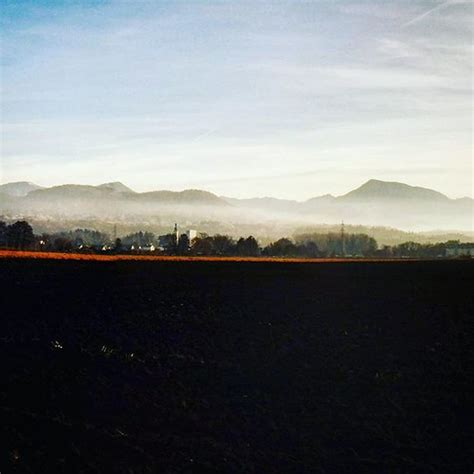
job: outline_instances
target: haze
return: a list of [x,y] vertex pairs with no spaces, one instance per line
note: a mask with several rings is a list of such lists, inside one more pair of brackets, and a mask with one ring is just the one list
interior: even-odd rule
[[372,177],[434,188],[452,197],[472,196],[472,1],[316,2],[245,3],[85,1],[79,2],[2,0],[1,14],[2,42],[2,150],[0,182],[29,180],[44,186],[66,183],[96,184],[117,179],[138,190],[197,188],[232,197],[270,196],[301,200],[325,193],[344,194]]

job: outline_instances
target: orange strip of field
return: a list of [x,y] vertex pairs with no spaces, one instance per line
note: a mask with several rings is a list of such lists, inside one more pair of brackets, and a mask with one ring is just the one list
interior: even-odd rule
[[110,255],[92,254],[49,252],[21,251],[13,250],[0,250],[0,259],[35,259],[58,260],[89,261],[114,262],[119,261],[149,261],[204,262],[254,262],[259,263],[264,262],[287,263],[330,263],[357,262],[386,262],[390,261],[401,262],[408,262],[419,261],[423,259],[399,259],[395,258],[387,259],[365,258],[295,258],[263,257],[199,256],[175,256],[153,255]]

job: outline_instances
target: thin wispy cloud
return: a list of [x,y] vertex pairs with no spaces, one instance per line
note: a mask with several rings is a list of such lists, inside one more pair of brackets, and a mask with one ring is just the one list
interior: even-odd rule
[[449,0],[435,6],[435,7],[431,8],[419,15],[404,23],[401,28],[404,28],[413,25],[422,21],[434,13],[456,5],[469,4],[473,4],[473,0]]

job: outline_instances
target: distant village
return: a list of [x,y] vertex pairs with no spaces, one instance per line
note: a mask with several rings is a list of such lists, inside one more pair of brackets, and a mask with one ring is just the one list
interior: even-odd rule
[[474,258],[474,243],[465,243],[455,240],[429,244],[423,244],[411,241],[391,246],[386,245],[380,246],[374,238],[362,233],[346,233],[342,223],[340,232],[314,233],[302,234],[289,238],[283,237],[262,247],[254,236],[236,238],[226,235],[208,235],[195,229],[180,229],[178,223],[170,227],[170,233],[158,236],[151,232],[138,232],[118,237],[116,225],[112,235],[90,229],[79,229],[63,232],[35,234],[27,221],[18,221],[10,224],[0,221],[0,249],[29,250],[47,252],[60,252],[122,254],[182,255],[197,256],[226,256],[320,258],[458,258]]
[[[103,251],[115,250],[118,246],[122,250],[136,252],[165,252],[180,245],[180,239],[182,246],[190,248],[193,242],[198,236],[197,230],[191,228],[180,233],[177,222],[175,223],[173,232],[169,234],[161,235],[156,238],[153,234],[140,232],[136,234],[132,234],[125,237],[124,242],[119,238],[116,237],[116,227],[114,227],[114,237],[113,239],[114,245],[108,244],[104,244],[101,249]],[[79,247],[80,249],[85,247]]]

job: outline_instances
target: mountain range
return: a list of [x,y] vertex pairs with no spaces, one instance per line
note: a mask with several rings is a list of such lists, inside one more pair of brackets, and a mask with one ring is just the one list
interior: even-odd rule
[[278,199],[269,197],[244,199],[224,198],[227,202],[233,205],[284,213],[310,214],[317,211],[326,212],[334,211],[345,215],[354,216],[370,213],[374,216],[391,211],[397,213],[401,210],[408,219],[421,214],[422,219],[432,212],[451,215],[452,217],[465,216],[470,229],[472,229],[473,206],[474,200],[470,198],[451,199],[438,191],[426,188],[408,185],[403,183],[382,181],[371,179],[359,187],[341,196],[334,196],[330,194],[314,197],[302,202],[291,200]]
[[[180,192],[170,191],[157,191],[138,193],[120,182],[112,182],[101,184],[96,186],[71,184],[49,187],[43,187],[30,182],[13,182],[0,185],[0,194],[16,197],[24,197],[30,194],[34,196],[54,196],[63,195],[68,197],[89,195],[94,197],[100,195],[104,196],[116,194],[155,197],[161,199],[174,201],[176,199],[181,200],[199,201],[204,198],[207,202],[210,198],[217,204],[220,199],[229,202],[249,202],[266,205],[277,202],[291,204],[304,204],[315,202],[342,200],[347,201],[354,200],[381,199],[388,200],[393,199],[439,201],[446,201],[450,200],[446,195],[431,189],[409,185],[397,182],[391,182],[371,179],[356,189],[338,197],[328,194],[312,198],[302,202],[268,197],[243,199],[219,197],[209,192],[200,190],[185,190]],[[472,200],[469,198],[461,198],[461,200]]]
[[177,216],[191,222],[208,219],[237,222],[282,221],[300,223],[334,223],[343,220],[353,223],[371,225],[385,225],[408,229],[460,229],[473,231],[473,198],[452,199],[435,190],[399,183],[371,179],[359,187],[341,196],[323,195],[303,201],[288,200],[269,197],[240,199],[216,195],[207,191],[190,189],[179,192],[162,190],[139,193],[119,182],[106,183],[96,186],[69,184],[45,188],[29,182],[6,183],[0,186],[0,214],[8,215],[77,216],[86,215],[100,218],[122,216]]
[[210,192],[198,190],[186,190],[179,192],[164,190],[140,193],[134,191],[122,183],[118,182],[105,183],[97,186],[86,185],[68,184],[50,187],[48,188],[39,186],[29,182],[17,182],[0,185],[0,196],[5,195],[11,198],[21,198],[22,202],[36,203],[58,199],[70,201],[77,200],[104,200],[140,202],[152,201],[156,202],[176,204],[186,204],[227,205],[226,202]]

